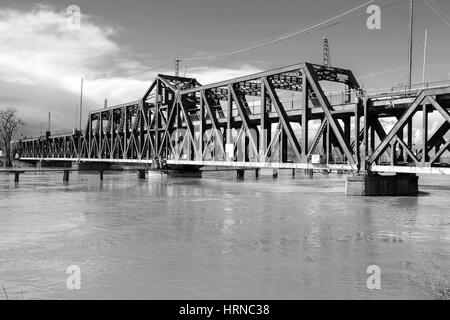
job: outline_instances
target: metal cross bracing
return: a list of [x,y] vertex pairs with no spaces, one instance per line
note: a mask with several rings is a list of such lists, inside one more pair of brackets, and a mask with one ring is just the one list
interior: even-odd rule
[[[199,166],[223,166],[240,168],[286,168],[367,171],[380,171],[428,173],[450,173],[443,156],[450,147],[450,139],[446,137],[450,130],[450,84],[426,88],[422,87],[403,91],[369,95],[364,93],[350,70],[307,63],[302,63],[203,86],[194,79],[159,74],[141,99],[127,104],[90,111],[85,131],[66,135],[52,135],[35,139],[28,139],[15,143],[23,161],[43,160],[132,163],[151,164],[157,167],[194,165]],[[432,112],[441,116],[442,123],[433,133],[429,125]],[[331,93],[326,89],[329,83],[345,88],[345,92]],[[417,145],[417,138],[422,131],[421,144]]]

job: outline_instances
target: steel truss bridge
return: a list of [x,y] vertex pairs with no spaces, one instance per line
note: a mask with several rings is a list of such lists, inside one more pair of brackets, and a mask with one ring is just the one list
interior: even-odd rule
[[[195,166],[199,167],[266,168],[345,170],[356,172],[381,172],[450,174],[450,164],[445,161],[445,152],[450,149],[450,139],[446,136],[450,130],[450,83],[438,85],[426,85],[395,91],[373,94],[365,93],[350,70],[307,63],[302,63],[203,86],[195,79],[159,74],[141,99],[130,103],[96,110],[89,113],[86,129],[68,134],[55,134],[14,142],[22,161],[64,161],[114,163],[151,165],[155,168]],[[339,93],[331,92],[331,86],[342,88]]]

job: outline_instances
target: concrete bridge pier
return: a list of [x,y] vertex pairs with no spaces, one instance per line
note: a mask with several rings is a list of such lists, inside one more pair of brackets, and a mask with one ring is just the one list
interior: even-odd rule
[[69,180],[70,172],[69,170],[65,170],[64,172],[63,170],[63,182],[68,182]]
[[62,168],[60,167],[66,168],[70,168],[72,164],[70,161],[54,161],[44,160],[40,160],[36,162],[36,167],[37,169],[48,168]]
[[279,175],[278,169],[273,169],[273,177],[274,179],[278,178],[278,173]]
[[137,175],[138,179],[142,179],[140,180],[146,179],[146,170],[144,169],[140,169],[137,171]]
[[314,170],[312,169],[305,169],[304,171],[305,175],[306,175],[310,178],[312,179],[314,175]]
[[73,162],[71,167],[74,169],[78,169],[80,171],[100,171],[98,172],[109,170],[111,167],[111,163],[103,162]]
[[14,181],[15,183],[19,183],[20,178],[20,174],[25,172],[21,171],[15,171],[14,174]]
[[347,176],[346,183],[346,195],[353,196],[418,196],[418,176],[415,174],[402,174],[398,173],[395,175],[382,175],[370,173],[368,174],[364,174],[349,176]]
[[199,166],[170,166],[172,167],[168,167],[165,171],[170,178],[201,178],[202,176],[202,171],[201,171]]
[[255,176],[258,180],[259,177],[260,171],[260,169],[255,169]]
[[243,170],[239,169],[238,171],[237,169],[237,179],[239,180],[243,180],[245,175],[245,170]]

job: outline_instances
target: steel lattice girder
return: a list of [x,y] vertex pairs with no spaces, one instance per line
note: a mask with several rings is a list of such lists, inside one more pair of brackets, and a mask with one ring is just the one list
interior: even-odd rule
[[[404,102],[405,98],[400,93],[392,98],[404,101],[395,107],[375,98],[369,98],[364,108],[361,100],[340,105],[333,105],[324,91],[321,81],[330,81],[344,84],[353,90],[359,90],[359,86],[350,70],[303,63],[203,86],[194,79],[188,78],[159,75],[140,100],[126,104],[100,109],[90,113],[84,135],[74,134],[27,139],[21,142],[23,156],[27,158],[89,158],[96,161],[103,159],[122,161],[128,160],[151,161],[155,159],[166,159],[178,149],[177,159],[183,151],[186,158],[182,161],[205,161],[206,146],[213,141],[219,153],[225,154],[225,142],[235,143],[235,151],[243,136],[247,136],[255,156],[253,160],[263,162],[272,157],[278,149],[285,153],[279,161],[286,161],[287,146],[284,140],[288,141],[296,163],[307,163],[309,155],[316,153],[319,142],[323,139],[324,151],[329,158],[329,146],[334,146],[355,170],[360,163],[374,164],[387,149],[391,148],[391,162],[395,164],[395,145],[399,145],[415,165],[433,165],[450,145],[444,138],[450,127],[450,117],[447,111],[449,104],[444,104],[442,100],[450,94],[449,88],[427,90],[415,96],[411,94],[403,95],[412,102]],[[417,154],[413,154],[410,143],[403,142],[403,130],[422,103],[440,113],[446,121]],[[297,92],[301,97],[301,107],[288,109],[280,100],[279,95],[283,91]],[[400,119],[388,134],[380,123],[380,118],[394,115]],[[308,122],[312,120],[320,120],[321,124],[312,141],[308,141]],[[256,114],[249,106],[246,97],[260,97],[261,103]],[[181,129],[184,139],[178,147],[172,135]],[[226,138],[231,130],[238,132],[237,142]],[[301,128],[300,139],[295,135],[293,123]],[[354,118],[354,135],[350,133],[350,117]],[[369,135],[372,153],[367,155]],[[375,149],[375,132],[380,141]],[[429,154],[433,146],[438,151],[433,155]],[[363,145],[365,150],[362,156],[359,151]],[[273,124],[278,128],[272,136]],[[341,128],[340,121],[344,121],[345,128]],[[364,117],[364,128],[359,126]]]
[[[413,160],[416,166],[430,166],[448,149],[449,145],[443,138],[447,131],[450,123],[450,116],[447,110],[436,101],[435,97],[440,95],[449,94],[450,88],[439,88],[437,89],[423,89],[414,101],[398,120],[398,121],[385,137],[380,137],[382,141],[368,160],[370,165],[374,164],[390,145],[392,149],[395,143],[399,143],[401,146]],[[415,114],[419,111],[419,107],[422,107],[422,133],[423,145],[417,154],[414,154],[410,147],[400,138],[402,130],[410,123]],[[444,118],[445,122],[436,132],[430,140],[427,139],[428,124],[429,120],[427,116],[430,108],[434,108]],[[444,144],[444,147],[437,152],[432,159],[428,161],[430,149],[429,145],[436,146],[439,140],[439,145]]]
[[[229,88],[231,83],[233,88],[233,99],[239,110],[239,114],[233,123],[238,126],[243,124],[249,127],[245,130],[256,129],[254,119],[250,120],[250,110],[245,99],[245,95],[254,96],[261,96],[262,82],[263,77],[270,78],[270,90],[271,99],[277,101],[274,90],[278,89],[302,92],[303,76],[306,64],[300,64],[254,75],[231,80],[218,85],[202,86],[194,79],[161,75],[154,81],[141,100],[127,104],[90,112],[86,133],[80,140],[81,150],[76,150],[79,156],[87,155],[88,158],[100,158],[104,157],[126,159],[130,157],[161,157],[166,141],[175,121],[178,127],[186,129],[197,158],[198,154],[195,143],[193,119],[198,118],[200,100],[202,99],[207,112],[202,117],[206,128],[210,127],[216,132],[224,127],[224,122],[219,122],[216,113],[223,121],[224,113],[219,101],[229,98]],[[354,88],[358,87],[351,72],[347,70],[332,68],[326,68],[316,65],[312,65],[318,79],[345,83]],[[287,132],[289,141],[295,148],[296,155],[299,160],[300,147],[287,118],[284,108],[278,99],[276,107],[278,116],[282,115],[283,130]],[[176,109],[179,114],[174,115],[174,107],[169,114],[170,104],[163,105],[166,99],[173,101],[178,100]],[[257,142],[252,140],[252,149],[258,149]],[[223,150],[223,141],[218,141],[219,148]],[[143,155],[145,150],[150,151],[147,155]],[[166,94],[172,95],[171,100]]]

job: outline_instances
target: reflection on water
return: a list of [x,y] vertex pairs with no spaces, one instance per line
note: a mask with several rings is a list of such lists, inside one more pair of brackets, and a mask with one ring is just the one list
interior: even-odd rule
[[[70,183],[63,185],[60,173],[22,175],[20,185],[14,185],[10,176],[0,174],[0,282],[13,297],[16,293],[26,299],[42,298],[95,299],[111,298],[166,299],[280,299],[336,298],[362,299],[391,298],[428,298],[408,278],[408,270],[419,267],[425,253],[431,255],[434,262],[446,271],[450,265],[450,216],[448,212],[450,200],[446,178],[437,177],[420,177],[421,189],[425,194],[419,197],[377,198],[345,197],[343,177],[316,175],[312,181],[299,175],[293,180],[288,172],[275,180],[266,176],[257,180],[248,172],[245,181],[235,181],[235,173],[207,173],[203,179],[169,179],[155,175],[144,181],[137,180],[135,174],[106,174],[102,183],[96,174],[72,174]],[[376,264],[380,266],[382,273],[382,290],[371,291],[366,288],[366,267]],[[79,265],[82,273],[81,291],[66,289],[66,268],[71,265]]]

